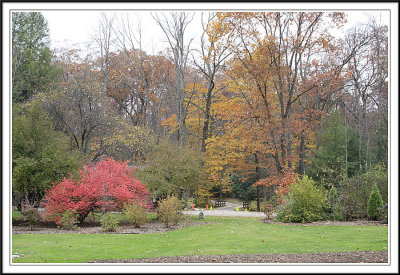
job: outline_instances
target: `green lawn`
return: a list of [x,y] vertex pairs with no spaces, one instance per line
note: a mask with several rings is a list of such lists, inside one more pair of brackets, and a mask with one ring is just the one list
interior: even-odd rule
[[293,253],[332,252],[366,250],[388,250],[388,228],[384,226],[331,226],[281,225],[260,223],[258,218],[213,217],[209,216],[204,220],[212,224],[197,225],[163,233],[126,235],[121,234],[15,234],[12,238],[12,253],[24,254],[24,257],[14,259],[13,263],[83,263],[93,259],[119,259],[185,255],[228,254]]

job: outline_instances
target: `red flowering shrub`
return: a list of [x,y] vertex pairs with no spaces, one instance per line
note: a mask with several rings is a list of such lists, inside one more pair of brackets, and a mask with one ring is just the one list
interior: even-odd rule
[[148,192],[146,188],[140,181],[135,179],[133,175],[134,170],[129,168],[126,162],[119,162],[111,158],[101,161],[95,165],[91,165],[80,171],[81,175],[79,180],[75,181],[72,179],[64,179],[61,183],[57,184],[53,183],[52,187],[46,194],[44,203],[46,210],[45,215],[45,219],[56,223],[60,222],[62,215],[67,210],[71,211],[76,210],[78,217],[78,222],[82,223],[89,213],[99,209],[114,211],[121,210],[124,204],[133,200],[141,202],[146,209],[149,209],[149,205]]

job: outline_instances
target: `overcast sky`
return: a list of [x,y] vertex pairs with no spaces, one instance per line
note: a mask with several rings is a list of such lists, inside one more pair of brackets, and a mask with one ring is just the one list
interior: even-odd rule
[[[93,37],[102,11],[65,10],[43,10],[42,13],[47,20],[50,31],[50,36],[52,43],[52,48],[56,48],[75,44],[80,45],[81,48],[85,48],[88,42],[93,41]],[[108,13],[115,13],[119,18],[128,14],[134,23],[140,20],[144,31],[143,37],[145,50],[150,53],[156,53],[161,50],[165,49],[165,37],[159,26],[157,26],[149,11],[108,11]],[[366,23],[369,16],[375,16],[381,19],[383,24],[389,24],[389,11],[378,11],[374,12],[368,11],[345,11],[348,16],[347,18],[348,22],[344,30],[359,23]],[[187,35],[191,37],[196,35],[194,42],[198,41],[198,36],[201,32],[200,17],[200,11],[198,11],[188,28]]]

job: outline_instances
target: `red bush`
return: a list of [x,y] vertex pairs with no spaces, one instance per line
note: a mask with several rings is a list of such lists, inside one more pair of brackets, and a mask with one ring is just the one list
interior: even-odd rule
[[67,210],[76,210],[78,214],[78,222],[82,223],[89,213],[95,210],[101,209],[115,211],[121,210],[124,204],[133,200],[142,202],[145,207],[149,210],[149,205],[148,192],[146,188],[140,181],[135,179],[133,175],[134,170],[129,168],[126,162],[119,162],[110,158],[101,161],[95,165],[91,165],[87,167],[81,173],[80,179],[76,181],[72,179],[64,179],[61,183],[57,184],[53,183],[52,188],[45,194],[45,218],[49,221],[59,222],[63,213]]

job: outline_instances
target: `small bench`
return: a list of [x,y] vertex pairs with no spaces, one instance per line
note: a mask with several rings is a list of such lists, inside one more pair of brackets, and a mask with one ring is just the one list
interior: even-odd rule
[[224,200],[218,200],[216,201],[215,202],[215,207],[221,207],[226,206],[226,201]]
[[250,201],[243,201],[243,207],[244,209],[248,209],[249,211]]

